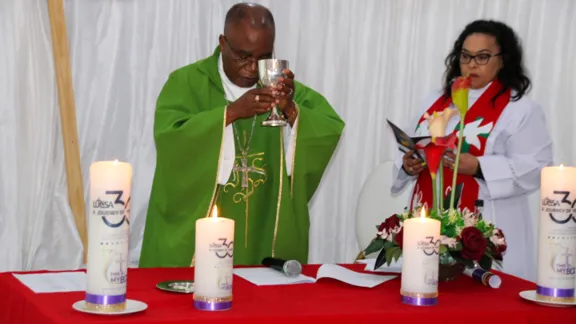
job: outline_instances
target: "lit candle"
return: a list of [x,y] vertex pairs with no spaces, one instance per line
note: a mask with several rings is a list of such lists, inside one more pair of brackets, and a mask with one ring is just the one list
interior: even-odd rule
[[402,269],[401,280],[401,295],[403,303],[418,306],[427,306],[437,304],[440,239],[441,224],[440,221],[428,218],[426,216],[425,208],[421,209],[421,217],[406,219],[403,223]]
[[216,206],[214,206],[211,217],[202,218],[196,221],[195,253],[194,276],[194,305],[197,309],[214,311],[219,310],[227,310],[231,308],[232,304],[233,255],[234,245],[234,230],[235,222],[228,218],[218,217],[218,211]]
[[573,302],[575,298],[575,276],[576,268],[575,264],[576,252],[576,210],[575,206],[576,194],[576,168],[561,165],[557,167],[544,167],[541,173],[541,194],[539,227],[538,268],[536,296],[539,300]]
[[114,161],[102,161],[93,163],[90,168],[90,200],[88,221],[87,282],[85,301],[86,309],[108,312],[122,311],[126,308],[127,269],[130,225],[129,227],[132,168],[130,164],[122,162]]

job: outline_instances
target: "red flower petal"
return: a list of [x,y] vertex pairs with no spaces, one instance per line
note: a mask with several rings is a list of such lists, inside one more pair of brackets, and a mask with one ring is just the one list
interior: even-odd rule
[[430,142],[424,149],[426,157],[426,162],[431,173],[436,174],[440,163],[443,157],[446,147],[444,146],[434,144]]
[[452,91],[454,91],[462,89],[467,89],[470,87],[471,83],[471,78],[467,76],[461,76],[457,78],[452,85]]
[[427,145],[424,150],[426,157],[426,162],[431,173],[436,174],[445,151],[448,148],[455,149],[455,144],[457,139],[457,135],[453,132],[451,135],[443,137],[434,138],[432,142]]

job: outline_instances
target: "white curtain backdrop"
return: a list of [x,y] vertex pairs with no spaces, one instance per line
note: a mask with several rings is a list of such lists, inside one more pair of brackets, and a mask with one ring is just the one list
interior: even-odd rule
[[[356,203],[360,189],[371,169],[379,163],[393,159],[397,150],[385,119],[404,124],[415,113],[422,98],[441,85],[444,59],[463,26],[476,18],[491,18],[505,21],[517,31],[523,42],[527,66],[534,84],[530,96],[544,106],[554,143],[556,163],[576,165],[576,147],[571,143],[576,134],[573,126],[576,82],[576,0],[486,0],[482,1],[402,0],[271,0],[258,2],[268,6],[275,16],[277,27],[276,55],[289,60],[297,78],[325,95],[347,124],[339,147],[311,205],[311,233],[310,262],[351,262],[359,250],[354,231]],[[225,13],[235,1],[171,0],[66,0],[65,5],[71,56],[85,194],[88,199],[89,165],[96,160],[119,159],[132,163],[134,168],[132,196],[131,262],[137,265],[156,156],[152,130],[156,98],[170,71],[212,54],[222,29]],[[81,267],[81,245],[68,204],[61,134],[46,0],[0,0],[0,183],[0,270],[67,269]],[[384,205],[389,194],[382,191]]]

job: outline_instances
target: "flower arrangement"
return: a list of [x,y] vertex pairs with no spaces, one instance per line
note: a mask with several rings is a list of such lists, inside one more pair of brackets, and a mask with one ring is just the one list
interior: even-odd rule
[[[442,172],[443,168],[442,164],[443,156],[448,149],[456,149],[456,155],[453,169],[458,170],[464,127],[464,122],[468,107],[468,91],[470,84],[469,76],[461,76],[452,84],[452,102],[459,109],[455,110],[448,107],[440,112],[434,112],[432,116],[426,114],[431,140],[426,146],[419,148],[424,150],[426,163],[432,182],[433,205],[428,216],[439,221],[441,225],[440,250],[440,264],[458,263],[470,267],[480,266],[484,269],[489,270],[494,262],[500,266],[507,246],[503,232],[493,224],[482,219],[482,215],[466,209],[460,211],[456,206],[462,191],[462,186],[456,184],[458,172],[454,172],[449,196],[440,203],[436,187],[438,170],[440,170],[440,188],[444,188]],[[403,222],[407,219],[417,216],[426,207],[421,207],[417,210],[406,210],[400,214],[394,214],[379,225],[376,225],[377,233],[367,248],[361,251],[357,259],[363,259],[366,255],[380,251],[376,260],[375,270],[385,264],[389,265],[393,260],[397,261],[402,256]],[[445,135],[446,126],[449,120],[457,114],[461,115],[458,134]],[[458,148],[454,147],[458,138]]]
[[[475,213],[466,209],[461,212],[454,209],[449,209],[439,212],[432,210],[428,216],[441,222],[440,255],[446,258],[451,258],[467,267],[473,267],[477,264],[484,269],[490,269],[493,262],[501,266],[507,245],[503,232],[493,224],[483,219]],[[402,256],[403,223],[407,218],[417,217],[421,210],[406,210],[402,213],[393,215],[377,226],[377,233],[367,248],[361,252],[360,258],[366,255],[380,251],[376,261],[375,270],[385,264],[390,265],[393,260],[397,261]]]

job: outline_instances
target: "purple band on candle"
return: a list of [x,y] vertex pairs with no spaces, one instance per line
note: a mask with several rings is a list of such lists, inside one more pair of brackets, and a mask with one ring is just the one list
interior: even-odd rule
[[194,300],[194,306],[196,309],[210,311],[216,311],[227,310],[231,309],[232,305],[232,301],[218,302],[206,302],[202,301]]
[[411,297],[402,295],[401,298],[402,303],[411,305],[420,306],[432,306],[437,304],[437,297],[427,298]]
[[554,288],[550,288],[539,286],[537,286],[537,288],[536,293],[539,295],[548,297],[552,297],[567,298],[574,297],[575,293],[575,289],[574,288],[566,289]]
[[86,302],[94,304],[102,305],[106,305],[124,303],[126,300],[126,294],[118,295],[100,295],[88,294],[87,292],[85,299]]

